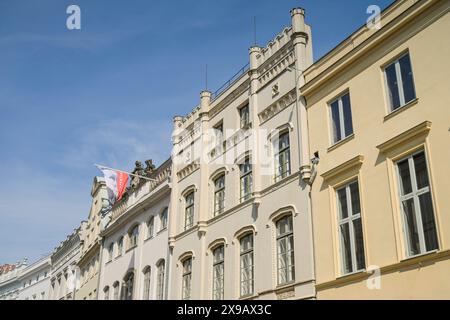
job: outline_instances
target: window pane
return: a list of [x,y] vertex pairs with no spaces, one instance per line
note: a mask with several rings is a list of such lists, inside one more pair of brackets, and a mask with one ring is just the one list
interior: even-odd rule
[[429,186],[427,167],[425,157],[425,155],[422,151],[422,153],[418,154],[413,157],[417,183],[417,186],[419,190],[425,187]]
[[341,128],[339,114],[339,109],[338,100],[331,104],[332,124],[333,135],[334,141],[335,143],[341,140],[342,139],[341,134]]
[[426,249],[428,251],[438,249],[438,242],[435,222],[432,201],[430,192],[419,196],[420,208],[422,220]]
[[399,61],[401,70],[401,74],[402,78],[405,103],[407,103],[415,99],[416,98],[415,93],[413,76],[412,71],[410,57],[408,53],[407,55],[403,56]]
[[347,199],[346,192],[346,188],[344,188],[337,191],[338,197],[338,204],[340,216],[340,219],[346,219],[348,216]]
[[355,244],[357,268],[359,270],[364,269],[365,267],[364,245],[363,238],[362,225],[361,220],[360,218],[353,221]]
[[398,167],[400,176],[401,183],[402,195],[406,195],[412,192],[411,180],[409,166],[408,159],[405,160],[398,163]]
[[392,111],[393,110],[397,109],[400,105],[400,100],[398,86],[398,81],[396,73],[395,63],[393,63],[385,69],[385,71],[387,83],[388,89],[387,87],[390,102],[391,106]]
[[340,226],[342,255],[343,261],[343,268],[344,273],[349,273],[353,271],[352,264],[352,258],[350,240],[349,224],[347,223],[344,224]]
[[410,199],[403,202],[403,207],[405,219],[405,225],[407,237],[409,248],[409,255],[415,255],[420,254],[420,245],[418,232],[414,206],[414,199]]
[[347,92],[342,98],[342,104],[344,116],[345,136],[347,137],[353,133],[352,116],[350,101],[350,96]]
[[352,207],[352,214],[355,215],[359,214],[361,213],[360,204],[359,191],[359,187],[358,183],[352,183],[350,186],[351,199]]

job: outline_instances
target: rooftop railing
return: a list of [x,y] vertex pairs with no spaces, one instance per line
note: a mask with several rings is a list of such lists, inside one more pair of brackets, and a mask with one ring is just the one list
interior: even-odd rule
[[250,67],[249,63],[248,63],[243,67],[227,81],[218,89],[214,92],[212,94],[211,100],[215,100],[230,87],[235,83],[245,74],[246,74]]

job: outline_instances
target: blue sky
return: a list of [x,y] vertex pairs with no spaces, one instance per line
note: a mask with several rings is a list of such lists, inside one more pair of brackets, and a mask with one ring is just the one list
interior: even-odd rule
[[[253,15],[257,23],[257,44],[263,46],[290,22],[289,9],[300,6],[306,9],[308,22],[313,28],[314,58],[320,58],[367,20],[366,8],[373,3],[385,8],[392,0],[244,0],[152,1],[144,0],[122,1],[90,0],[1,0],[0,5],[0,162],[0,263],[11,263],[27,257],[32,261],[51,251],[89,214],[91,182],[99,173],[92,163],[100,163],[132,170],[134,161],[152,158],[158,165],[170,155],[171,120],[174,115],[188,113],[199,101],[199,93],[204,87],[204,68],[208,64],[210,89],[216,89],[248,62],[248,47],[253,44]],[[70,32],[66,27],[66,9],[72,3],[81,7],[82,30]]]

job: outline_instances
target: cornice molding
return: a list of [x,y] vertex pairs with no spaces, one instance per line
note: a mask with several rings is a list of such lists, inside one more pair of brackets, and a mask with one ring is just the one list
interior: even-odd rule
[[363,164],[364,158],[364,156],[360,155],[357,156],[330,170],[329,170],[321,175],[321,176],[325,181],[330,180],[343,173],[349,170],[359,167]]
[[420,137],[424,138],[430,133],[432,123],[429,121],[425,121],[406,131],[387,141],[377,146],[380,152],[384,154],[404,143]]

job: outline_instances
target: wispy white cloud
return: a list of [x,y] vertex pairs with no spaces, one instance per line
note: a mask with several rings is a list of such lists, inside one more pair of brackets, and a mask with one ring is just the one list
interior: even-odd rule
[[135,160],[145,160],[151,158],[158,164],[165,160],[170,156],[170,147],[171,143],[170,136],[170,121],[165,120],[135,121],[120,120],[116,119],[102,122],[92,126],[81,127],[73,133],[73,144],[66,147],[62,155],[59,160],[59,164],[71,168],[84,168],[97,162],[101,162],[106,165],[118,166],[128,168],[133,165]]

